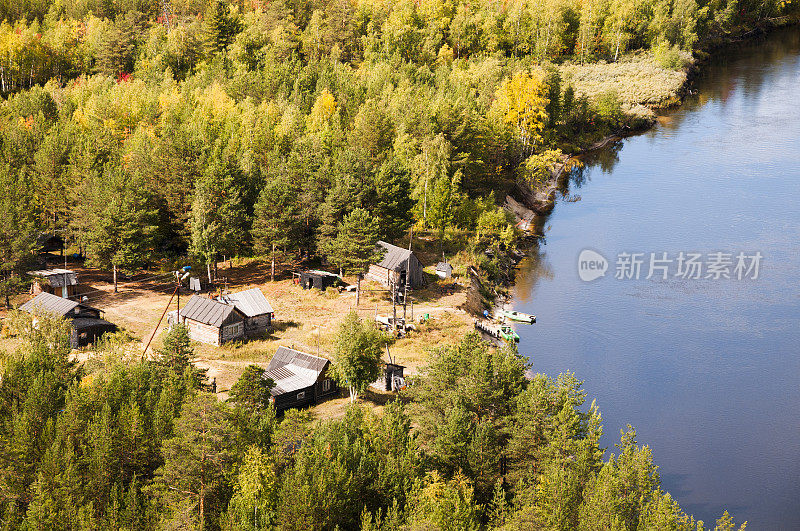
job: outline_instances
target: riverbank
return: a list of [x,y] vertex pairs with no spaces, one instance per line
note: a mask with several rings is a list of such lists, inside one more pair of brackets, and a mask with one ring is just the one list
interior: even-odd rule
[[[616,63],[601,62],[583,65],[567,64],[559,67],[562,77],[575,88],[576,93],[591,99],[612,93],[617,96],[626,116],[621,122],[621,127],[607,135],[590,141],[562,155],[549,172],[549,177],[534,189],[519,179],[504,201],[504,208],[515,216],[517,227],[525,234],[518,242],[518,249],[505,260],[508,270],[505,275],[507,285],[495,287],[493,297],[482,297],[483,304],[490,307],[503,306],[508,302],[507,288],[516,283],[516,269],[519,249],[530,252],[545,236],[545,221],[554,208],[558,192],[567,196],[569,172],[582,163],[582,159],[594,152],[626,138],[646,132],[658,122],[659,111],[680,106],[692,92],[692,85],[706,64],[718,53],[731,46],[765,36],[772,31],[800,23],[800,16],[768,19],[723,35],[715,35],[699,45],[691,57],[683,57],[684,66],[678,70],[659,68],[654,53],[642,52],[623,58]],[[485,293],[485,286],[479,286]]]
[[554,209],[557,192],[566,188],[566,178],[570,170],[581,163],[581,157],[628,137],[647,131],[657,123],[658,111],[679,106],[690,92],[693,82],[704,66],[717,52],[726,47],[764,36],[777,29],[800,23],[800,15],[763,20],[726,34],[714,35],[699,45],[690,57],[683,57],[684,66],[679,69],[658,68],[656,55],[649,52],[634,54],[615,63],[600,62],[586,65],[567,64],[559,67],[560,75],[574,87],[577,94],[588,97],[591,102],[611,92],[618,97],[625,117],[620,128],[605,136],[585,145],[579,145],[560,157],[560,161],[552,167],[548,178],[534,189],[519,180],[504,202],[505,208],[514,214],[519,228],[536,236],[542,236],[543,219]]
[[[554,377],[567,369],[585,383],[586,392],[603,408],[604,445],[613,449],[614,435],[631,423],[636,429],[638,440],[647,442],[665,475],[664,486],[687,510],[708,523],[724,506],[754,529],[798,529],[797,494],[797,428],[790,420],[799,396],[791,381],[798,373],[795,351],[800,301],[791,287],[798,258],[797,164],[800,124],[796,102],[800,51],[800,25],[723,49],[700,68],[681,107],[667,111],[654,129],[583,157],[585,167],[569,175],[569,193],[545,220],[546,244],[534,249],[519,270],[509,306],[540,317],[533,327],[518,327],[521,354],[531,361],[536,372]],[[666,252],[672,260],[681,252],[759,252],[764,255],[758,280],[685,280],[678,276],[677,260],[670,264],[668,279],[647,278],[650,253]],[[578,274],[576,258],[589,247],[608,259],[607,277],[584,283]],[[614,279],[619,252],[644,253],[640,279]]]

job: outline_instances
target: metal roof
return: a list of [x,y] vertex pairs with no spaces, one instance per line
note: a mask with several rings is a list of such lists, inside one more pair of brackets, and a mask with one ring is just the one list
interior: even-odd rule
[[270,313],[274,313],[274,311],[264,295],[258,287],[218,297],[219,301],[233,306],[247,317],[253,317]]
[[193,295],[189,300],[184,308],[179,309],[181,317],[186,318],[216,327],[220,327],[234,310],[234,306],[196,295]]
[[57,269],[41,270],[29,271],[28,274],[34,276],[47,280],[51,287],[56,287],[73,286],[78,284],[75,272],[71,270],[61,269],[55,268]]
[[436,266],[436,270],[439,271],[452,271],[452,266],[447,262],[439,262]]
[[97,318],[87,318],[76,318],[71,321],[74,328],[79,331],[84,329],[100,327],[117,330],[117,325],[103,319]]
[[31,313],[39,313],[43,312],[53,314],[57,316],[63,316],[67,314],[75,308],[82,305],[80,303],[45,292],[43,292],[21,306],[20,310]]
[[287,347],[280,346],[264,373],[263,377],[272,379],[276,385],[270,392],[274,396],[300,390],[314,385],[320,374],[329,363],[329,360],[301,352]]
[[381,262],[377,266],[394,271],[400,271],[412,266],[410,263],[408,267],[406,262],[419,262],[414,255],[412,251],[398,247],[383,241],[379,241],[377,245],[387,250]]

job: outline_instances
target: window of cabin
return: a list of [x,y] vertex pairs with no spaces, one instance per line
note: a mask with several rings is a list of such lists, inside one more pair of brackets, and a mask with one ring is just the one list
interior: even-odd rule
[[240,335],[242,332],[242,323],[237,323],[226,326],[224,335],[227,337],[234,337]]
[[305,397],[305,393],[304,391],[297,394],[297,400],[303,400]]
[[323,392],[325,392],[330,391],[331,387],[331,379],[324,379],[322,383],[322,388]]

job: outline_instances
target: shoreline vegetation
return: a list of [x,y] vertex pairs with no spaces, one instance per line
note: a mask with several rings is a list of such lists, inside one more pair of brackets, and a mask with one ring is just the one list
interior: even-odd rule
[[[577,92],[594,100],[610,90],[621,96],[623,113],[628,114],[628,120],[622,128],[584,146],[576,146],[575,150],[561,155],[551,166],[548,178],[536,183],[535,189],[519,180],[505,200],[505,208],[514,215],[518,226],[527,234],[533,234],[537,239],[523,248],[536,245],[547,217],[554,210],[557,194],[566,190],[566,178],[574,165],[580,164],[582,156],[648,130],[657,124],[657,110],[680,106],[690,90],[694,78],[719,49],[764,36],[770,31],[800,23],[800,15],[767,19],[706,40],[689,54],[684,54],[680,59],[684,65],[680,70],[668,70],[659,66],[655,58],[644,55],[628,58],[628,63],[649,62],[651,67],[649,72],[636,67],[634,77],[616,73],[612,69],[627,70],[627,63],[597,63],[586,65],[568,65],[562,69],[562,76],[573,83]],[[491,303],[492,307],[507,303],[507,291],[502,288]]]
[[[632,122],[600,139],[563,155],[550,169],[550,177],[534,190],[522,183],[518,183],[511,196],[506,198],[512,200],[510,210],[515,213],[518,222],[530,226],[535,225],[534,217],[545,216],[551,212],[555,203],[555,195],[561,187],[560,182],[573,163],[579,163],[581,156],[603,148],[627,137],[645,132],[656,124],[658,110],[680,106],[691,87],[694,78],[706,62],[712,59],[715,51],[721,48],[761,37],[774,30],[800,23],[800,16],[788,16],[761,21],[753,26],[747,26],[730,33],[704,42],[689,55],[682,58],[686,65],[682,69],[669,71],[659,68],[654,57],[637,58],[639,62],[649,60],[654,67],[650,73],[642,75],[642,69],[635,69],[637,76],[627,76],[607,71],[609,64],[597,63],[585,66],[569,65],[563,70],[569,74],[565,78],[573,81],[577,93],[585,95],[591,99],[598,97],[609,90],[607,83],[611,83],[615,92],[621,96],[624,113],[632,114]],[[668,80],[654,83],[652,79],[665,74]],[[659,89],[641,90],[642,84],[651,88],[654,84]],[[619,67],[621,63],[616,63],[611,65]]]
[[[797,0],[395,0],[238,0],[0,0],[0,294],[9,306],[28,297],[28,271],[42,269],[41,244],[56,235],[67,242],[68,259],[91,289],[86,298],[124,328],[84,350],[72,350],[70,321],[4,310],[2,372],[0,380],[0,514],[5,529],[386,530],[706,530],[664,490],[650,450],[629,426],[612,450],[601,447],[602,417],[573,374],[537,375],[513,345],[491,345],[475,334],[467,310],[479,314],[505,293],[524,245],[531,244],[507,207],[523,213],[514,191],[528,187],[532,207],[546,206],[571,154],[647,126],[655,117],[650,107],[679,103],[696,49],[751,32],[762,20],[797,20]],[[188,265],[210,285],[204,296],[228,288],[259,287],[276,306],[275,329],[270,336],[218,347],[194,343],[182,325],[162,334],[148,357],[140,349],[171,301],[175,270]],[[294,269],[323,267],[352,279],[375,261],[378,240],[406,248],[411,240],[430,268],[441,258],[450,261],[460,283],[435,281],[413,293],[418,313],[429,314],[413,335],[397,340],[372,327],[380,306],[392,312],[388,290],[366,282],[360,308],[351,292],[304,290],[293,282]],[[335,398],[310,409],[277,412],[271,398],[275,382],[263,375],[276,346],[285,344],[332,358],[331,377],[355,399]],[[397,394],[363,392],[380,372],[380,356],[388,350],[409,362],[408,386]],[[738,529],[727,510],[716,522],[715,531]],[[213,380],[225,366],[228,379]]]

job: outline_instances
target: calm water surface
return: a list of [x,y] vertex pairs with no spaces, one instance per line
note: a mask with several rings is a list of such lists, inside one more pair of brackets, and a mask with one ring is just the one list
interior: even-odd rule
[[[595,397],[604,416],[605,444],[612,451],[620,430],[629,423],[636,427],[639,441],[651,447],[665,487],[694,516],[711,524],[727,507],[738,520],[749,520],[748,529],[800,529],[800,30],[796,28],[772,34],[768,39],[722,53],[706,69],[695,85],[698,93],[679,110],[669,113],[655,129],[597,153],[569,183],[569,195],[581,201],[560,201],[547,221],[546,244],[523,264],[515,290],[514,308],[538,315],[537,325],[516,327],[522,337],[520,351],[531,359],[535,371],[555,376],[568,369],[584,380],[589,397]],[[667,252],[673,257],[680,252],[760,252],[763,256],[758,280],[646,280],[646,262],[640,280],[615,280],[617,253]],[[610,261],[607,275],[590,283],[582,282],[577,275],[578,254],[587,247],[599,251]]]

